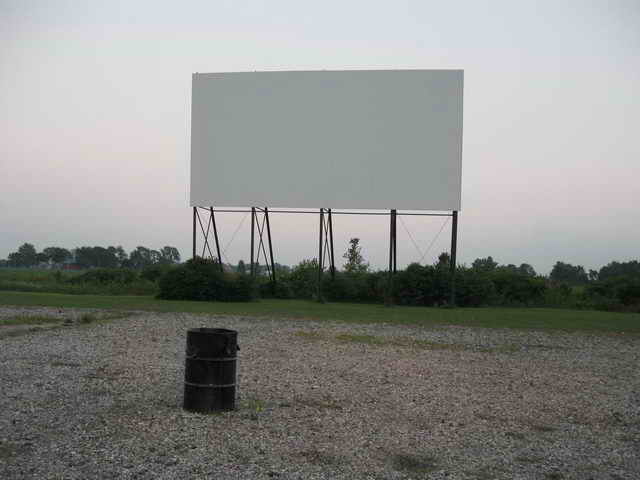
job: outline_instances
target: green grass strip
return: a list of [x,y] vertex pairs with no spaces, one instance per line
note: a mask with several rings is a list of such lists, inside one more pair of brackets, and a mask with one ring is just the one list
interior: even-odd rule
[[48,306],[62,308],[93,308],[123,310],[145,310],[149,311],[274,317],[283,318],[301,318],[348,323],[363,323],[367,324],[384,323],[427,326],[432,325],[452,325],[493,328],[541,329],[574,331],[581,330],[640,333],[640,314],[541,308],[460,308],[456,309],[413,307],[387,307],[380,305],[341,303],[322,303],[300,300],[280,300],[270,299],[247,303],[228,303],[158,300],[151,296],[76,295],[30,292],[20,292],[0,291],[0,305],[33,306]]

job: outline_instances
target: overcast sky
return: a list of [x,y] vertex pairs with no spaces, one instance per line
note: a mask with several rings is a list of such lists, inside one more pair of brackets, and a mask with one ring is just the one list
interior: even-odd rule
[[[613,260],[623,261],[640,258],[640,3],[636,0],[580,1],[275,1],[210,1],[202,2],[116,1],[102,2],[0,0],[0,259],[28,241],[40,250],[48,246],[122,245],[128,252],[139,245],[158,249],[165,245],[177,246],[185,260],[191,252],[191,212],[188,205],[191,79],[193,72],[319,69],[465,69],[462,212],[459,227],[459,259],[463,264],[490,255],[502,264],[528,262],[540,273],[548,273],[557,259],[595,269]],[[420,260],[431,264],[439,252],[449,249],[450,227],[443,218],[405,217],[398,225],[398,261],[401,265]],[[271,222],[276,261],[289,265],[317,255],[317,216],[274,215]],[[365,258],[381,269],[388,260],[388,218],[344,216],[334,219],[336,258],[342,257],[350,237],[360,237]],[[226,261],[249,260],[249,219],[242,214],[221,214],[218,220]]]

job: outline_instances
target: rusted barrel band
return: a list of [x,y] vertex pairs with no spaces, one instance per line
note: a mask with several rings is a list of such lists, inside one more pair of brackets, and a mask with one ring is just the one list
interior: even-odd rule
[[227,357],[219,358],[199,357],[191,357],[187,356],[186,358],[189,360],[213,361],[225,362],[228,361],[236,361],[238,357],[231,357],[233,358]]
[[185,381],[185,385],[194,386],[194,387],[213,388],[220,388],[233,387],[237,385],[235,383],[229,384],[205,384],[193,383]]

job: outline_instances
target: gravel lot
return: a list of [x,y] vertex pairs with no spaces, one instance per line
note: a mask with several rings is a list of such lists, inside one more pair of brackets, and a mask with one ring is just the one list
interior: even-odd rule
[[[9,327],[0,327],[0,478],[19,478],[276,479],[634,479],[640,479],[640,337],[451,327],[430,328],[384,325],[353,325],[307,321],[146,313],[139,313],[104,323],[80,324],[7,335]],[[238,411],[201,416],[181,409],[186,329],[203,326],[238,329],[240,353],[240,395]],[[78,310],[0,308],[0,317],[21,314],[79,318]]]

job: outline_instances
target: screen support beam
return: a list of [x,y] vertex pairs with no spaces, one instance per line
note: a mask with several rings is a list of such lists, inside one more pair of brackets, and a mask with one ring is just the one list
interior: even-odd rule
[[453,308],[455,306],[456,296],[456,266],[457,244],[458,211],[452,211],[452,226],[451,249],[450,267],[451,279],[451,296],[450,303]]
[[193,230],[192,243],[192,258],[195,259],[196,255],[196,231],[197,211],[197,207],[193,207],[193,227],[192,232]]
[[[200,207],[193,207],[193,239],[192,244],[193,252],[193,258],[197,258],[197,226],[199,225],[204,241],[200,257],[204,258],[208,257],[218,263],[220,270],[223,271],[223,266],[220,249],[215,214],[212,206],[207,209],[201,208],[209,214],[207,221],[206,231],[205,229],[198,208]],[[214,256],[209,243],[209,235],[212,234],[215,242],[216,256]]]
[[[267,207],[261,208],[252,206],[251,211],[251,274],[253,278],[259,273],[258,270],[260,259],[260,255],[262,254],[274,291],[275,291],[276,279],[275,266],[269,217],[269,212]],[[267,234],[267,238],[269,253],[269,258],[267,255],[264,237],[265,231]],[[257,248],[256,247],[256,232],[258,237]],[[258,217],[262,214],[262,218]]]
[[210,218],[213,228],[216,250],[217,256],[221,271],[224,272],[223,265],[221,255],[217,229],[214,211],[212,206],[209,210],[210,212]]
[[335,279],[335,268],[334,247],[332,221],[332,213],[331,209],[320,208],[318,255],[318,284],[317,291],[318,301],[322,301],[322,287],[321,287],[323,275],[325,268],[325,264],[328,259],[328,267],[332,280]]
[[[398,213],[396,209],[391,209],[389,213],[367,212],[332,212],[331,208],[320,208],[320,215],[317,298],[322,301],[321,283],[327,259],[331,278],[335,278],[335,267],[333,233],[332,213],[364,215],[369,214],[390,216],[390,236],[387,304],[392,304],[393,278],[397,272],[397,215],[414,215],[410,213]],[[258,273],[259,260],[262,253],[274,290],[276,283],[275,266],[268,208],[251,207],[251,275],[255,277]],[[197,206],[193,208],[192,227],[192,259],[197,257],[197,232],[199,224],[204,241],[201,257],[205,259],[205,252],[212,259],[218,262],[223,272],[223,268],[218,233],[215,217],[215,212],[224,212],[241,213],[246,210],[223,210],[210,207],[206,208]],[[451,284],[450,293],[450,305],[455,306],[456,294],[457,245],[458,210],[450,213],[430,214],[415,214],[427,216],[452,216],[452,223],[450,265]],[[206,231],[198,209],[206,210],[209,215]],[[211,232],[215,244],[216,258],[212,252],[209,237]],[[275,213],[314,213],[309,211],[291,211],[275,210]],[[268,259],[263,236],[266,230],[269,252]],[[256,252],[256,230],[259,238],[258,248]],[[262,214],[262,223],[257,217]]]
[[334,247],[333,237],[332,218],[332,210],[330,207],[328,210],[328,222],[330,245],[329,243],[330,251],[330,272],[332,280],[336,279],[335,278],[335,270]]
[[393,305],[394,302],[393,297],[393,283],[394,277],[397,271],[397,210],[393,208],[390,212],[390,232],[389,255],[388,283],[387,286],[388,292],[386,302],[387,305]]

